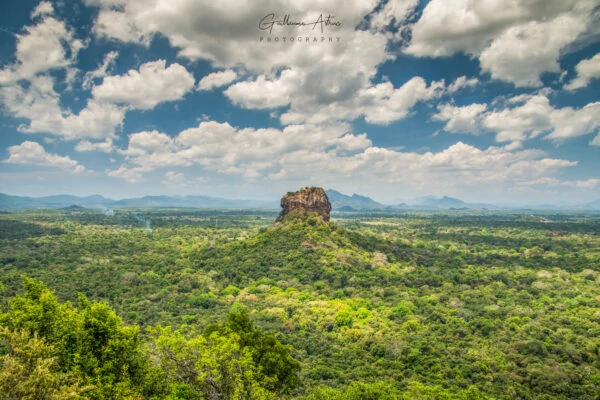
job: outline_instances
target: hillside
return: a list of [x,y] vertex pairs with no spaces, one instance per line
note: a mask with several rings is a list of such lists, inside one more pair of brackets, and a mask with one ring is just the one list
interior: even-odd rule
[[76,303],[78,291],[92,300],[106,301],[127,324],[141,327],[139,341],[150,344],[158,338],[150,334],[159,325],[169,325],[174,330],[161,340],[192,340],[194,334],[227,320],[230,311],[244,307],[256,326],[291,348],[291,355],[301,363],[300,385],[294,389],[292,398],[311,400],[322,399],[387,398],[391,399],[438,398],[505,399],[508,386],[514,398],[593,398],[600,369],[597,363],[596,338],[600,323],[594,316],[599,307],[598,272],[594,266],[600,261],[598,229],[600,220],[559,214],[544,216],[548,222],[513,214],[429,216],[425,214],[339,219],[336,223],[289,218],[273,227],[274,215],[257,213],[149,210],[136,216],[152,222],[152,234],[128,212],[118,210],[113,214],[60,211],[1,214],[0,266],[5,300],[21,290],[21,274],[40,280],[57,293],[58,298]]

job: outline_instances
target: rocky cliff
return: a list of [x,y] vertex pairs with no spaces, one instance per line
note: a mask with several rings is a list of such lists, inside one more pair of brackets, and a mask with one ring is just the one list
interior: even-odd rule
[[324,221],[328,222],[330,218],[331,205],[324,189],[313,187],[311,188],[305,188],[295,192],[289,192],[281,198],[281,204],[282,209],[276,221],[277,222],[283,221],[286,216],[293,213],[295,214],[308,215],[312,213],[316,213],[321,216]]

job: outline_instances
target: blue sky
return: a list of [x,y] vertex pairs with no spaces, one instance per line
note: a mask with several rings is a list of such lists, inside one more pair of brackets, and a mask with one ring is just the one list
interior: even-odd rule
[[[430,1],[407,0],[297,1],[112,0],[42,1],[5,0],[0,6],[0,193],[37,196],[64,193],[81,195],[96,194],[117,198],[155,194],[197,194],[241,198],[274,199],[286,191],[312,185],[368,195],[382,202],[393,203],[427,195],[458,197],[468,201],[504,203],[578,203],[600,198],[600,0]],[[259,28],[259,21],[284,21],[291,24],[275,24],[270,32]],[[329,17],[334,24],[314,24]]]

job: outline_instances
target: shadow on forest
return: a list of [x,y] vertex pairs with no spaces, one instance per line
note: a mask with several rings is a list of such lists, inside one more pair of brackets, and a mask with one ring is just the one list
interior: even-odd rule
[[66,233],[63,229],[57,228],[50,228],[39,224],[6,219],[4,219],[0,225],[0,239],[24,239],[52,235],[52,236],[65,234]]

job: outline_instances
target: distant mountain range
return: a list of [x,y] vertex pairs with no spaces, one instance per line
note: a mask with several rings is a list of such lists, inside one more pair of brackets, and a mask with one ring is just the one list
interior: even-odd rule
[[[73,206],[91,208],[165,208],[169,207],[182,208],[235,208],[278,209],[279,205],[277,201],[266,201],[218,198],[207,196],[148,196],[116,200],[97,195],[81,197],[69,195],[57,195],[38,198],[0,194],[0,210],[40,209],[39,208],[69,209]],[[418,199],[410,204],[403,203],[394,205],[386,205],[378,202],[366,196],[355,194],[350,196],[331,189],[325,191],[332,205],[333,211],[344,212],[371,211],[418,210],[485,209],[490,210],[513,209],[566,210],[600,210],[600,199],[591,202],[569,207],[556,205],[506,206],[478,203],[468,203],[462,200],[446,196],[440,197],[426,197]]]
[[440,198],[432,197],[426,197],[419,199],[413,204],[408,204],[404,203],[395,205],[385,205],[365,196],[354,194],[351,196],[346,195],[334,190],[327,190],[326,192],[331,203],[334,211],[347,212],[373,210],[371,211],[384,210],[428,209],[499,209],[499,207],[488,204],[477,204],[467,203],[459,199],[453,198],[446,196]]
[[326,190],[326,193],[334,211],[353,211],[369,209],[383,209],[387,207],[380,203],[368,197],[356,194],[349,196],[341,193],[335,190]]
[[252,200],[225,199],[206,196],[145,196],[145,197],[116,200],[111,199],[98,195],[82,197],[67,195],[60,195],[36,198],[32,197],[13,196],[4,194],[0,194],[0,209],[9,210],[27,209],[48,208],[62,208],[74,206],[104,208],[119,208],[123,207],[134,208],[172,207],[183,208],[263,208],[274,209],[278,208],[278,203]]

